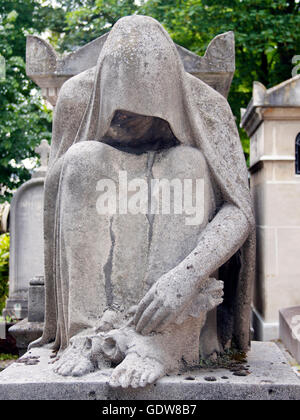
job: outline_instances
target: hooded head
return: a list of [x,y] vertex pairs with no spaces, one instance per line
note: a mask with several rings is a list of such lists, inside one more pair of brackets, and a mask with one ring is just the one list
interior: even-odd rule
[[[179,94],[182,90],[182,81],[185,72],[175,45],[167,33],[157,21],[149,17],[135,15],[122,18],[113,27],[103,47],[98,60],[93,94],[85,118],[86,125],[80,135],[82,140],[101,140],[107,133],[113,119],[121,116],[119,111],[124,111],[123,116],[129,115],[128,121],[134,126],[130,113],[146,117],[138,124],[142,132],[152,125],[150,117],[156,117],[167,122],[175,136],[181,143],[188,143],[185,137],[184,110],[183,95]],[[124,138],[125,142],[129,140]]]
[[[251,223],[253,223],[252,206],[249,193],[247,169],[236,125],[231,111],[225,98],[200,80],[185,72],[182,62],[175,45],[160,23],[150,17],[134,15],[122,18],[113,26],[101,51],[96,68],[94,85],[90,100],[74,142],[90,140],[104,141],[114,117],[121,111],[148,117],[155,117],[165,121],[178,142],[201,149],[209,165],[217,186],[221,191],[224,201],[232,202],[242,209]],[[236,186],[243,191],[238,195]]]

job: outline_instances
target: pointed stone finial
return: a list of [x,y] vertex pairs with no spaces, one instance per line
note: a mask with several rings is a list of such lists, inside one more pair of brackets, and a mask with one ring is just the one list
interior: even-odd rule
[[253,84],[253,105],[256,106],[263,106],[265,103],[265,99],[267,92],[267,90],[265,86],[261,83],[257,81],[254,81]]
[[43,167],[47,167],[50,153],[50,145],[49,145],[47,140],[43,139],[38,147],[36,147],[35,152],[40,155],[41,162],[41,166]]
[[47,140],[43,139],[40,144],[40,145],[35,148],[35,152],[40,155],[41,166],[35,170],[33,177],[44,177],[47,171],[48,164],[50,152],[50,146]]

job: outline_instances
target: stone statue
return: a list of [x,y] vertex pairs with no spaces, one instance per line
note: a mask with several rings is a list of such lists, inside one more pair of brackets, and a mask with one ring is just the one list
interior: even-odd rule
[[[109,366],[115,367],[110,379],[110,386],[135,387],[144,386],[167,374],[198,363],[200,356],[206,358],[232,346],[246,352],[249,346],[250,312],[255,240],[254,223],[245,162],[235,122],[227,101],[209,86],[185,72],[174,44],[162,26],[151,17],[131,16],[120,19],[112,29],[101,51],[97,66],[70,79],[62,86],[55,112],[50,159],[45,191],[45,266],[46,300],[45,326],[43,336],[31,346],[39,346],[52,343],[60,358],[54,365],[55,373],[78,376]],[[119,199],[118,212],[99,212],[99,202],[114,203],[114,194],[123,188],[121,175],[126,174],[128,185],[150,186],[153,180],[166,180],[176,185],[202,180],[203,189],[192,189],[189,197],[204,209],[198,222],[191,223],[186,210],[167,213],[158,211],[151,187],[147,193],[146,212],[128,212],[127,203]],[[117,188],[109,190],[102,188],[108,179]],[[128,200],[133,200],[133,192],[128,191]],[[170,204],[175,204],[175,192]]]

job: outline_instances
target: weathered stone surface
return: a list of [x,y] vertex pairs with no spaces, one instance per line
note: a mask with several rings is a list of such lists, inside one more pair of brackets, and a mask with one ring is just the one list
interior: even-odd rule
[[[38,359],[32,359],[33,364],[15,363],[0,374],[0,399],[37,400],[152,400],[294,400],[300,400],[300,380],[291,369],[278,347],[272,343],[252,342],[252,349],[247,358],[247,364],[250,374],[246,376],[236,376],[233,372],[223,368],[204,369],[182,372],[180,376],[171,376],[161,379],[154,385],[150,385],[145,388],[139,389],[128,388],[124,390],[120,388],[114,389],[107,384],[112,371],[108,369],[102,372],[93,373],[81,378],[67,378],[54,374],[49,363],[53,361],[53,353],[47,349],[33,349],[23,357],[38,357]],[[210,381],[211,376],[216,380]]]
[[28,322],[44,322],[45,301],[45,297],[44,276],[38,276],[30,281],[29,289],[28,312]]
[[280,338],[290,352],[300,365],[300,306],[295,307],[282,309],[279,312],[279,330]]

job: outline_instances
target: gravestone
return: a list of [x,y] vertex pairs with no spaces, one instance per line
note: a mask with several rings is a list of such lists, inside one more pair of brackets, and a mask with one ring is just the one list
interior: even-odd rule
[[29,282],[34,276],[44,276],[43,211],[44,182],[46,171],[47,158],[50,148],[47,141],[43,140],[41,144],[37,149],[37,153],[41,154],[41,160],[42,166],[35,170],[32,176],[32,179],[23,184],[15,193],[11,204],[10,215],[10,234],[11,238],[10,253],[9,295],[3,315],[21,319],[26,318],[28,311],[28,292]]

